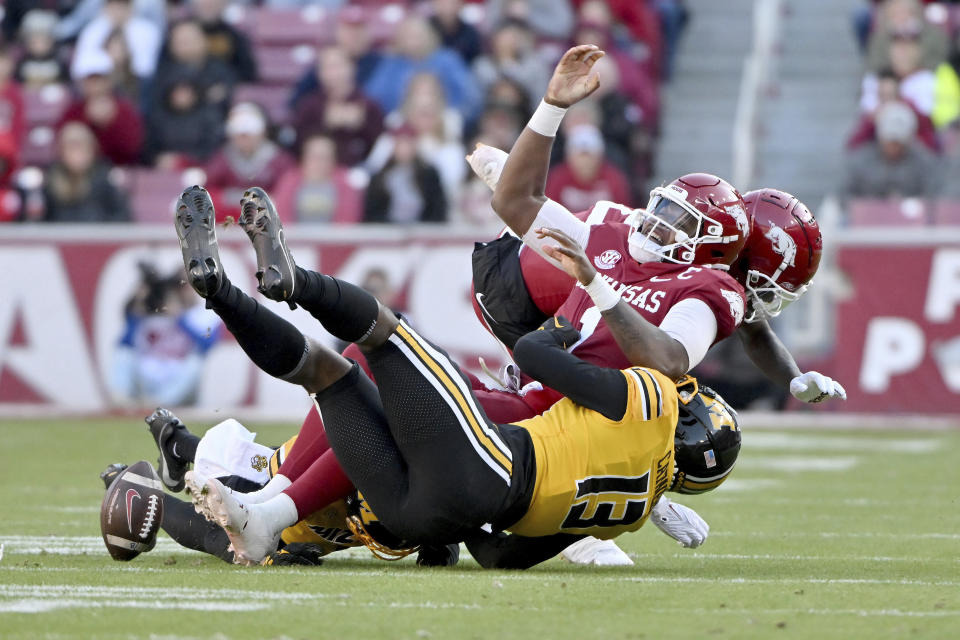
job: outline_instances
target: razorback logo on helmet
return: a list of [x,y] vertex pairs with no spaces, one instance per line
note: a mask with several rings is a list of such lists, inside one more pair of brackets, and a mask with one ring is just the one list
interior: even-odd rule
[[750,225],[750,221],[743,206],[738,203],[737,204],[726,206],[726,211],[735,219],[737,227],[744,236],[749,235]]
[[[794,239],[782,228],[775,224],[771,223],[769,228],[764,234],[766,238],[770,240],[771,246],[774,252],[783,257],[783,262],[777,270],[773,277],[775,281],[783,271],[788,267],[794,266],[797,253],[797,245]],[[794,289],[790,282],[780,284],[789,290]]]
[[721,289],[720,292],[724,299],[729,303],[731,312],[735,322],[738,325],[742,322],[744,314],[744,301],[742,296],[736,292],[731,290]]
[[609,249],[594,257],[594,262],[597,267],[598,268],[606,270],[612,269],[622,257],[621,253],[614,249]]

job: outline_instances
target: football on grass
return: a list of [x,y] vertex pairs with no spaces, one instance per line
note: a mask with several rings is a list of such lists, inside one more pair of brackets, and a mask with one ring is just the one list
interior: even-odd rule
[[112,483],[107,491],[102,504],[100,516],[102,537],[112,558],[119,561],[129,561],[141,553],[149,551],[154,547],[163,515],[163,486],[152,465],[145,461],[139,461],[121,472]]

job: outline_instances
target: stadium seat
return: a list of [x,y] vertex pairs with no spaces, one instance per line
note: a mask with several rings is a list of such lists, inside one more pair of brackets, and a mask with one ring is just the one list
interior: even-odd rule
[[174,170],[161,170],[149,168],[131,168],[126,170],[128,188],[133,220],[138,223],[169,224],[172,218],[176,199],[184,185],[183,171]]
[[51,85],[40,89],[34,88],[24,88],[23,92],[26,121],[28,126],[51,125],[57,123],[69,104],[71,99],[69,89],[60,85]]
[[960,200],[952,200],[944,199],[937,202],[933,208],[933,214],[932,221],[935,226],[960,226]]
[[923,202],[917,199],[878,199],[864,198],[850,201],[848,206],[849,222],[851,226],[924,226],[928,224],[929,215]]
[[246,102],[251,102],[263,107],[274,125],[288,123],[290,116],[288,104],[290,91],[275,86],[256,84],[243,84],[236,87],[233,94],[233,103]]
[[[255,45],[294,46],[300,44],[319,45],[332,42],[334,37],[335,17],[321,7],[313,5],[297,10],[281,10],[265,8],[256,11],[252,19],[250,33]],[[254,13],[249,9],[247,13]]]
[[255,48],[255,52],[261,83],[273,85],[287,85],[287,91],[301,76],[305,68],[312,63],[315,57],[315,51],[311,46],[299,45],[292,47],[276,47],[260,46]]

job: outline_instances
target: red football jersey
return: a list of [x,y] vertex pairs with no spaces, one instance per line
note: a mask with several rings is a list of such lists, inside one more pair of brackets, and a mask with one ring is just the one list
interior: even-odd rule
[[[661,262],[637,263],[629,254],[627,225],[620,223],[605,223],[592,227],[585,252],[602,277],[621,293],[621,298],[630,304],[647,320],[656,326],[660,325],[669,310],[680,301],[691,298],[698,299],[707,304],[716,316],[717,332],[714,343],[728,337],[742,321],[744,313],[744,288],[726,272],[711,268]],[[620,369],[629,368],[631,364],[620,350],[592,300],[583,288],[577,285],[557,313],[567,318],[582,332],[581,340],[573,350],[580,358],[593,363]]]
[[[540,311],[548,315],[555,315],[560,307],[567,299],[576,282],[574,278],[551,264],[533,250],[524,245],[520,251],[519,257],[522,275],[531,299]],[[600,201],[592,209],[574,214],[578,218],[592,225],[608,222],[622,222],[632,211],[627,207],[606,201]]]

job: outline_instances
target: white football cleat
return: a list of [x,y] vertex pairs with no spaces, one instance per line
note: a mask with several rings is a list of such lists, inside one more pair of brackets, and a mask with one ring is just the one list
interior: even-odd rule
[[635,564],[630,557],[617,546],[613,540],[602,540],[592,537],[587,537],[567,547],[561,554],[564,559],[574,564],[600,566],[631,566]]
[[254,505],[248,506],[241,502],[237,495],[224,486],[219,480],[213,478],[206,481],[203,497],[204,509],[213,515],[213,520],[227,532],[234,554],[234,563],[248,566],[258,564],[270,553],[276,551],[282,528],[278,529],[263,518]]
[[207,492],[205,485],[207,480],[206,476],[195,470],[186,471],[185,478],[185,490],[194,506],[196,512],[202,515],[209,521],[215,521],[213,514],[208,511],[204,502],[204,498]]

